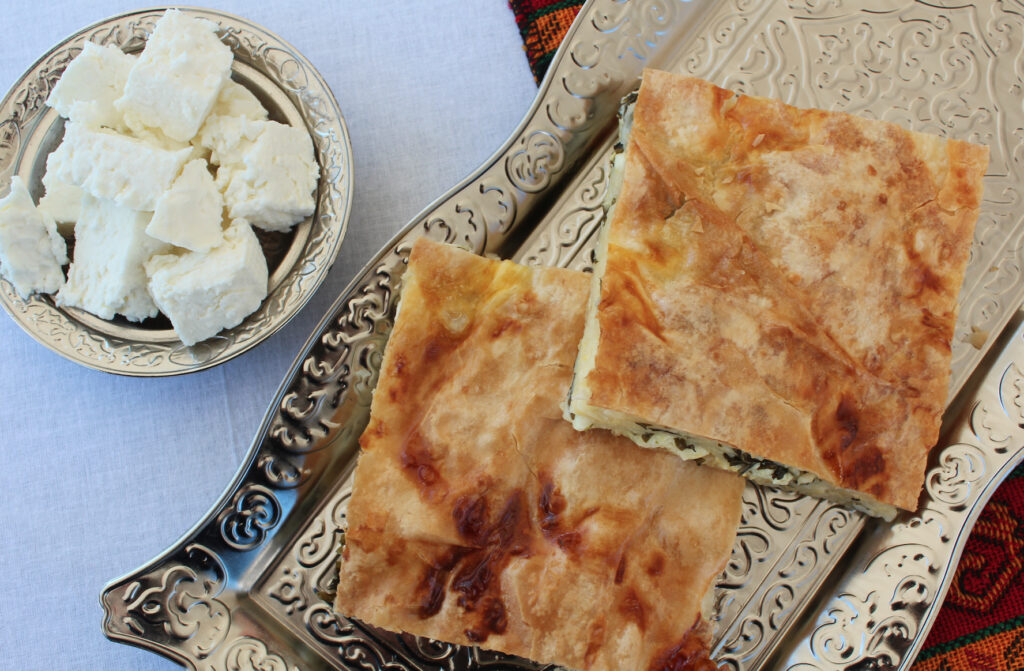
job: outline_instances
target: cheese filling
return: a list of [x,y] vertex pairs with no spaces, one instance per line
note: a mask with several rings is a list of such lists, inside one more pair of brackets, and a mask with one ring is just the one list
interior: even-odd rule
[[[701,464],[737,473],[756,483],[795,491],[818,498],[826,499],[892,522],[898,510],[895,506],[883,503],[864,493],[835,486],[808,471],[784,465],[768,459],[762,459],[723,443],[708,438],[632,420],[626,415],[580,402],[574,397],[567,416],[577,430],[601,428],[625,437],[644,447],[667,450],[686,460],[694,460]],[[574,384],[577,392],[586,390]]]

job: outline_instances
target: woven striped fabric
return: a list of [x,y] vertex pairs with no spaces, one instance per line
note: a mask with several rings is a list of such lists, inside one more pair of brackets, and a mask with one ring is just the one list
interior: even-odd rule
[[535,78],[539,83],[563,37],[582,6],[584,0],[510,0],[510,6],[515,14],[515,18],[520,31],[529,64]]
[[[947,598],[911,671],[1024,671],[1024,513],[1024,466],[1016,469],[1000,487],[984,510],[969,538]],[[536,80],[540,81],[569,26],[583,4],[582,0],[510,0],[509,4],[515,15],[531,70]]]

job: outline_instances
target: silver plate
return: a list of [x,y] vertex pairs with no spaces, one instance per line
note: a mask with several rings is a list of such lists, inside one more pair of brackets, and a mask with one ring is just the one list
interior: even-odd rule
[[[259,309],[236,326],[189,348],[182,344],[164,317],[136,324],[123,319],[104,320],[76,308],[57,307],[50,295],[35,295],[24,301],[5,278],[0,281],[0,303],[21,327],[36,340],[69,360],[103,371],[135,376],[165,376],[192,372],[220,364],[252,348],[282,327],[303,307],[323,281],[338,252],[347,227],[352,197],[352,155],[347,129],[333,94],[317,71],[297,50],[275,35],[244,19],[213,10],[185,9],[186,13],[214,21],[220,26],[219,36],[234,54],[232,78],[253,92],[275,120],[309,130],[320,169],[315,213],[285,234],[258,232],[270,270],[269,292]],[[126,13],[89,26],[59,43],[39,60],[16,83],[0,104],[0,184],[9,185],[12,174],[22,176],[36,201],[41,197],[45,160],[63,136],[64,120],[44,102],[69,62],[80,52],[85,41],[114,45],[129,53],[140,52],[163,8]]]
[[107,587],[102,595],[107,636],[154,650],[198,669],[390,669],[536,668],[495,654],[380,631],[336,616],[316,594],[330,579],[349,495],[349,478],[396,302],[396,290],[412,241],[424,235],[532,264],[589,269],[619,98],[635,87],[644,65],[687,72],[749,92],[775,96],[797,104],[846,110],[991,145],[992,159],[956,328],[949,410],[941,444],[933,451],[919,510],[887,525],[823,501],[750,485],[745,492],[743,519],[731,560],[716,589],[718,611],[715,656],[727,669],[904,669],[909,667],[934,619],[969,531],[993,489],[1024,455],[1024,332],[1010,323],[1024,297],[1021,196],[1024,149],[1023,12],[1004,3],[841,2],[590,0],[574,23],[524,123],[486,165],[415,219],[361,271],[311,337],[282,386],[236,479],[205,519],[159,558]]

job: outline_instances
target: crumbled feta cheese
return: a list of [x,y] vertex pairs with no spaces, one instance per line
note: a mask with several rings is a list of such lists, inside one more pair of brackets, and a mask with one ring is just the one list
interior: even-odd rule
[[121,112],[115,108],[114,101],[122,96],[129,73],[136,60],[135,56],[126,54],[114,45],[101,46],[91,42],[86,42],[81,53],[71,61],[49,95],[46,103],[52,107],[62,116],[76,122],[92,127],[106,127],[123,130],[125,126]]
[[[233,136],[216,151],[220,164],[217,174],[217,182],[224,194],[225,203],[232,218],[244,218],[253,225],[272,231],[284,231],[311,214],[315,208],[313,192],[318,178],[318,169],[313,153],[312,141],[305,130],[270,121],[247,121],[238,140],[232,144]],[[259,130],[252,140],[253,129]]]
[[257,238],[248,223],[243,220],[235,220],[224,233],[224,243],[207,253],[189,252],[155,256],[146,265],[150,290],[159,308],[169,318],[182,343],[190,346],[238,324],[259,307],[268,290],[268,269]]
[[48,172],[52,171],[56,178],[80,187],[94,196],[101,198],[108,198],[130,209],[152,211],[156,202],[177,176],[192,150],[188,147],[177,150],[167,150],[147,142],[105,130],[93,130],[73,122],[67,124],[62,145],[47,159]]
[[223,209],[223,199],[209,171],[207,162],[201,158],[188,163],[170,188],[157,202],[153,217],[146,229],[147,234],[155,238],[192,251],[205,252],[218,245],[223,239],[222,223]]
[[53,293],[63,285],[64,279],[61,267],[67,260],[65,241],[58,235],[53,218],[37,210],[28,191],[20,177],[13,176],[10,195],[0,200],[0,273],[11,282],[20,296],[27,299],[32,292]]
[[147,288],[147,278],[143,264],[152,256],[169,250],[171,246],[147,235],[145,230],[152,213],[131,210],[113,201],[86,195],[83,199],[81,216],[76,226],[73,259],[68,271],[67,281],[56,297],[57,304],[81,308],[104,319],[111,319],[117,312],[133,322],[157,315],[158,310]]
[[168,10],[156,24],[141,55],[130,71],[124,93],[114,104],[122,112],[129,128],[136,130],[143,128],[159,128],[169,137],[179,141],[188,141],[195,135],[212,108],[222,88],[229,78],[233,57],[230,49],[216,37],[217,24],[207,20],[194,18],[175,10]]

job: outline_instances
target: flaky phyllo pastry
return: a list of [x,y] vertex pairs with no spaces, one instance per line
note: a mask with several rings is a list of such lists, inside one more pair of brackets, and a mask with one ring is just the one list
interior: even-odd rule
[[336,610],[379,627],[501,651],[573,669],[616,670],[714,669],[708,658],[710,627],[705,617],[711,585],[729,557],[740,516],[741,477],[637,446],[602,429],[578,433],[561,415],[584,322],[589,280],[584,274],[560,269],[537,269],[485,259],[452,247],[422,240],[415,244],[405,275],[399,313],[387,346],[355,475],[336,599]]
[[599,262],[569,405],[569,416],[577,428],[604,427],[649,447],[663,447],[683,457],[738,472],[757,482],[785,486],[845,503],[891,520],[897,508],[916,509],[928,451],[936,442],[947,393],[957,303],[979,207],[988,149],[842,113],[798,109],[774,100],[738,95],[697,79],[648,70],[633,106],[623,114],[624,150],[616,158],[611,207],[598,254]]

